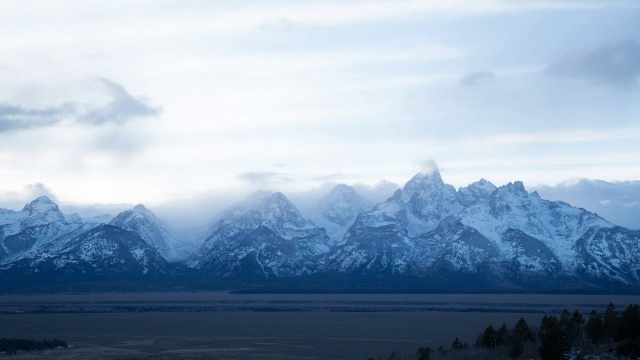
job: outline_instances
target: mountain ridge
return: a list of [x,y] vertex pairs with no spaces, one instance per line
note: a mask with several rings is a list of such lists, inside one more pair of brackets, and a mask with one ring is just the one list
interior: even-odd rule
[[[108,279],[106,264],[121,264],[131,271],[131,278],[164,281],[208,281],[218,279],[244,279],[253,284],[276,279],[318,279],[318,286],[334,286],[324,281],[351,282],[353,278],[377,286],[395,288],[394,282],[407,283],[419,290],[445,288],[472,291],[479,289],[513,290],[612,289],[619,287],[640,290],[640,232],[615,225],[595,214],[563,202],[542,199],[537,192],[528,192],[522,182],[517,181],[498,187],[483,179],[457,190],[443,181],[438,170],[428,173],[418,173],[386,200],[370,208],[349,185],[339,184],[318,202],[319,215],[345,233],[341,239],[330,238],[325,229],[306,217],[280,192],[258,191],[217,215],[199,248],[178,254],[181,243],[162,220],[141,204],[119,214],[107,224],[83,221],[77,216],[61,214],[56,203],[43,196],[28,204],[20,211],[0,210],[0,273],[9,274],[17,279],[28,280],[35,272],[56,269],[53,263],[73,267],[92,267],[90,279]],[[90,256],[72,255],[73,250],[87,255],[89,250],[79,245],[83,241],[101,249],[93,265]],[[127,272],[114,271],[115,277],[127,278]],[[68,279],[76,281],[82,278],[68,275]]]

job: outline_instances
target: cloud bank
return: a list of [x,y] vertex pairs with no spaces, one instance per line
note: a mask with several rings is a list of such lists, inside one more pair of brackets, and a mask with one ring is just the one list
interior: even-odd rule
[[110,100],[104,105],[88,104],[83,104],[76,102],[65,102],[58,106],[43,108],[31,108],[13,104],[0,104],[0,133],[7,133],[54,126],[66,120],[72,121],[73,123],[93,126],[97,126],[109,123],[122,124],[139,117],[157,117],[162,109],[152,107],[146,103],[145,98],[135,97],[128,93],[123,86],[107,79],[102,78],[98,80]]
[[612,43],[607,43],[593,49],[573,52],[568,54],[557,61],[549,65],[546,71],[552,75],[584,79],[596,84],[610,86],[619,89],[627,89],[636,88],[640,74],[640,45],[634,41],[628,40]]
[[631,181],[611,182],[599,180],[577,179],[564,182],[554,186],[540,186],[535,188],[543,198],[551,200],[560,200],[596,213],[612,223],[633,229],[640,229],[640,181]]

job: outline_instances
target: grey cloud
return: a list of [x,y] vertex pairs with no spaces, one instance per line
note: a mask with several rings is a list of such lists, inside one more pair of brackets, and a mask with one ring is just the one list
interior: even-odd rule
[[58,201],[56,196],[50,188],[41,183],[35,183],[31,184],[28,184],[18,191],[9,191],[0,193],[0,208],[4,208],[16,210],[23,209],[24,205],[32,201],[38,197],[45,195],[55,202]]
[[30,196],[34,199],[41,196],[45,196],[49,197],[52,201],[57,201],[57,198],[53,192],[50,188],[41,183],[36,183],[27,185],[29,192]]
[[495,77],[495,73],[491,71],[479,71],[475,72],[472,72],[465,75],[460,79],[459,84],[462,86],[468,87],[480,85],[489,81]]
[[109,122],[120,123],[124,123],[136,117],[159,116],[160,109],[151,107],[145,103],[144,99],[131,96],[123,86],[103,78],[100,80],[112,98],[112,101],[101,107],[93,109],[80,118],[81,122],[89,123],[98,125]]
[[546,72],[551,75],[562,76],[577,78],[582,78],[597,84],[610,86],[620,89],[628,89],[636,87],[638,78],[640,75],[640,46],[634,41],[629,40],[613,43],[608,43],[594,49],[583,51],[577,51],[569,54],[548,66]]
[[103,106],[93,105],[81,105],[75,102],[65,102],[58,106],[38,109],[9,104],[0,104],[0,133],[54,126],[65,119],[70,119],[76,122],[91,125],[101,125],[107,123],[123,124],[137,117],[159,116],[160,109],[147,105],[143,99],[131,96],[123,86],[106,79],[99,79],[110,98],[110,102]]
[[59,122],[63,118],[76,111],[76,106],[71,103],[65,103],[60,106],[41,109],[24,108],[24,107],[5,104],[0,106],[0,133],[3,133],[34,128],[51,126]]
[[248,182],[252,184],[259,185],[264,185],[270,183],[274,183],[291,182],[292,180],[284,174],[275,172],[267,171],[261,171],[257,172],[245,172],[240,174],[236,176],[237,179]]
[[538,191],[541,197],[552,200],[560,200],[596,213],[615,224],[634,229],[640,229],[640,181],[609,182],[600,180],[579,179],[579,180],[570,181],[553,186],[543,186],[533,189]]

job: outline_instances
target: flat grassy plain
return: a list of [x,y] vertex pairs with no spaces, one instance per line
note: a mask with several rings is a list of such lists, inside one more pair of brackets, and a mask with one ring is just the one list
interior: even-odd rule
[[544,314],[559,314],[565,307],[572,311],[579,310],[586,316],[594,309],[600,312],[612,301],[621,312],[629,303],[640,303],[640,296],[608,295],[465,294],[293,294],[233,294],[221,292],[195,293],[124,293],[61,295],[0,295],[0,337],[31,338],[59,338],[67,341],[71,348],[13,355],[12,359],[294,359],[361,359],[387,357],[392,350],[403,356],[413,354],[419,346],[449,347],[455,336],[472,344],[479,333],[488,325],[500,326],[504,321],[510,328],[522,316],[531,326],[537,326]]

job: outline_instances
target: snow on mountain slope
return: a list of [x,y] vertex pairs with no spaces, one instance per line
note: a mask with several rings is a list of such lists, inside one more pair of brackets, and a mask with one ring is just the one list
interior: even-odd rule
[[501,187],[494,191],[486,202],[466,208],[459,216],[462,223],[476,229],[486,237],[494,241],[504,254],[508,254],[510,247],[509,241],[505,241],[505,232],[511,229],[515,229],[543,243],[562,263],[565,268],[571,269],[575,267],[576,250],[575,245],[576,241],[591,228],[596,227],[610,228],[614,225],[594,214],[582,209],[576,208],[562,202],[554,202],[541,199],[537,193],[528,193],[521,182],[514,182]]
[[146,208],[141,203],[133,208],[125,211],[117,215],[109,224],[128,230],[135,232],[151,246],[157,250],[167,261],[174,262],[183,259],[190,254],[188,246],[182,242],[175,239],[171,233],[167,224]]
[[343,184],[339,184],[334,187],[326,195],[319,199],[315,207],[311,209],[305,209],[308,216],[317,226],[325,229],[333,244],[340,242],[343,238],[347,231],[358,215],[373,208],[373,204],[363,198],[357,193],[353,187]]
[[[183,274],[186,278],[239,277],[256,279],[301,276],[321,273],[382,279],[387,276],[415,276],[429,286],[451,286],[458,289],[501,288],[538,289],[640,287],[640,232],[613,225],[595,214],[562,202],[543,200],[536,192],[528,193],[520,181],[497,187],[484,179],[457,190],[444,183],[438,171],[415,176],[391,197],[371,210],[362,212],[363,205],[353,190],[343,184],[328,194],[318,208],[318,216],[346,233],[341,241],[331,240],[324,229],[302,215],[283,194],[264,191],[255,193],[222,213],[203,237],[202,246],[184,261],[188,268]],[[28,279],[31,275],[45,281],[50,272],[54,278],[79,280],[143,278],[147,276],[167,276],[172,270],[166,259],[174,261],[181,258],[179,243],[163,223],[141,204],[120,214],[107,225],[82,220],[76,215],[64,215],[50,199],[41,197],[28,204],[20,211],[0,210],[0,271],[3,279]]]
[[17,279],[27,276],[46,281],[51,280],[82,280],[109,279],[137,279],[145,277],[155,277],[167,274],[171,268],[162,256],[135,233],[110,225],[100,225],[74,236],[67,236],[62,239],[50,242],[36,249],[31,250],[12,262],[4,265],[0,268],[3,273],[11,274]]
[[576,267],[579,274],[588,279],[611,286],[615,286],[621,284],[640,284],[640,230],[631,230],[617,226],[612,227],[590,228],[576,243],[578,257]]
[[334,251],[330,259],[330,267],[342,272],[355,271],[368,271],[374,268],[379,271],[403,274],[411,270],[414,238],[436,228],[443,218],[459,213],[463,208],[453,186],[444,184],[438,171],[434,171],[428,174],[420,173],[415,176],[401,189],[385,202],[378,205],[371,211],[359,215],[345,236],[345,242]]
[[329,251],[329,240],[324,229],[317,228],[310,220],[303,218],[297,209],[279,192],[274,193],[262,191],[253,194],[244,201],[233,206],[223,213],[200,248],[186,263],[191,267],[204,270],[210,275],[227,276],[274,277],[300,276],[315,271],[315,258]]
[[478,181],[471,184],[466,187],[462,187],[458,189],[458,197],[460,201],[465,207],[477,204],[486,201],[497,188],[490,182],[484,179]]
[[371,211],[359,215],[345,237],[345,242],[334,249],[329,257],[327,269],[342,272],[371,273],[388,273],[447,278],[455,274],[474,274],[487,284],[512,284],[544,287],[547,280],[582,281],[597,283],[638,284],[640,275],[640,246],[637,232],[614,226],[597,215],[562,202],[555,202],[541,199],[536,192],[528,193],[520,181],[497,188],[485,179],[463,188],[457,192],[443,183],[438,173],[427,174],[418,174],[384,203],[378,205]]
[[61,213],[57,205],[46,196],[41,196],[28,204],[19,212],[8,210],[0,211],[0,245],[1,249],[0,256],[4,253],[3,262],[9,261],[16,256],[43,245],[57,238],[81,229],[87,229],[91,226],[83,223],[79,216],[75,214],[68,216]]

